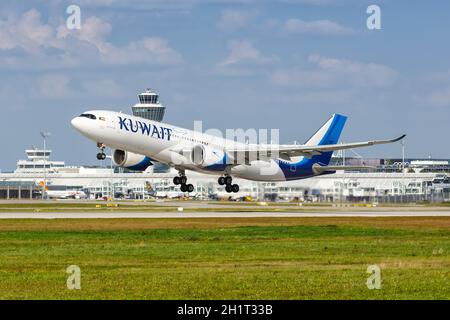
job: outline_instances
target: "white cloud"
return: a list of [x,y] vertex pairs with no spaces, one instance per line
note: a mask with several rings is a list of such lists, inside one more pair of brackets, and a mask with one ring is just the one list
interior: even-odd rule
[[345,27],[335,22],[328,20],[324,20],[306,21],[298,19],[288,19],[284,24],[283,30],[289,33],[297,33],[319,35],[340,35],[338,36],[353,34],[353,29]]
[[371,63],[367,63],[349,60],[323,57],[319,55],[312,55],[307,59],[314,68],[304,69],[283,69],[275,70],[270,77],[273,83],[281,86],[292,87],[316,87],[320,88],[346,86],[350,86],[362,88],[367,87],[376,87],[374,88],[386,87],[394,84],[398,77],[398,72],[390,67],[381,64]]
[[182,56],[168,45],[168,41],[164,39],[156,37],[148,37],[139,41],[131,42],[125,47],[120,48],[110,47],[108,52],[104,57],[104,62],[110,64],[136,64],[136,63],[161,65],[176,64],[183,62]]
[[36,54],[43,48],[54,45],[54,30],[50,25],[41,23],[41,15],[36,9],[31,9],[23,14],[20,18],[13,22],[9,21],[1,21],[2,28],[0,30],[0,50],[8,50],[17,48],[21,48],[29,53]]
[[[134,0],[80,0],[74,2],[83,8],[117,8],[121,9],[123,8],[135,10],[188,10],[198,4],[204,0],[142,0],[138,1]],[[73,0],[52,0],[52,2],[59,4],[66,5],[66,6],[74,3]],[[50,0],[46,0],[47,2]]]
[[342,75],[348,77],[349,81],[357,86],[368,87],[383,87],[391,85],[396,81],[398,74],[396,70],[388,66],[383,65],[370,62],[370,63],[341,59],[329,58],[323,57],[319,55],[312,55],[308,58],[310,62],[316,64],[321,70],[334,73],[338,75]]
[[221,30],[229,32],[235,31],[247,25],[255,15],[254,13],[240,11],[234,10],[224,10],[219,21],[217,25]]
[[263,56],[259,50],[254,47],[252,43],[246,40],[230,40],[228,44],[229,53],[227,57],[220,65],[223,66],[228,66],[240,64],[268,64],[273,63],[278,61],[278,58],[273,56],[271,57]]
[[[79,4],[93,7],[114,6],[137,8],[183,8],[192,7],[203,3],[222,4],[253,4],[261,2],[261,0],[142,0],[138,1],[134,0],[78,0]],[[341,0],[276,0],[276,2],[305,5],[324,5],[331,4],[335,5],[337,2],[341,2]],[[56,1],[61,1],[70,2],[66,0],[53,0]]]
[[[101,64],[112,65],[135,64],[158,65],[178,64],[183,61],[181,54],[169,46],[167,39],[155,37],[146,37],[140,40],[133,41],[123,46],[116,46],[106,40],[112,29],[111,24],[95,16],[89,17],[83,20],[80,30],[68,30],[65,25],[54,26],[42,22],[40,13],[36,9],[31,9],[19,17],[5,21],[0,21],[0,50],[7,51],[0,59],[0,63],[5,67],[16,68],[33,67],[48,69],[52,68],[71,67],[82,65]],[[11,49],[22,49],[28,55],[25,57],[18,55]]]
[[105,42],[104,38],[111,32],[112,28],[111,24],[97,17],[93,16],[83,21],[82,26],[80,30],[70,30],[64,25],[59,26],[57,32],[57,39],[65,39],[70,36],[72,36],[78,40],[85,41],[93,45],[98,49],[101,54],[107,54],[108,48],[112,46]]

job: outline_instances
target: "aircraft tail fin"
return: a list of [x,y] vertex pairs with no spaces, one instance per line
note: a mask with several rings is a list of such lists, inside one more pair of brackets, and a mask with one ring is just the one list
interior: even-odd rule
[[[336,144],[339,142],[339,139],[347,119],[347,117],[339,114],[333,114],[333,116],[318,130],[316,132],[305,144],[307,146],[325,145]],[[315,163],[317,163],[323,166],[327,166],[329,164],[333,152],[324,152],[319,155],[313,157]]]
[[341,133],[347,119],[347,117],[342,115],[337,114],[333,114],[333,115],[318,131],[317,129],[316,133],[304,144],[308,146],[319,145],[334,144],[338,143]]

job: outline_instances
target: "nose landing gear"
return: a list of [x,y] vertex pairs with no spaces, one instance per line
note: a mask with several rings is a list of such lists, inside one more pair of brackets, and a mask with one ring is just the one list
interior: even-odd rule
[[106,159],[106,155],[104,151],[106,147],[103,143],[97,143],[97,149],[98,147],[101,151],[101,152],[97,154],[97,159],[100,160],[104,160]]

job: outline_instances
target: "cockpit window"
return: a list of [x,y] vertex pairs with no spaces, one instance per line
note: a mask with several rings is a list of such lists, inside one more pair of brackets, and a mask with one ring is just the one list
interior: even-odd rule
[[95,115],[91,114],[81,114],[80,117],[84,117],[89,119],[96,120],[97,118]]

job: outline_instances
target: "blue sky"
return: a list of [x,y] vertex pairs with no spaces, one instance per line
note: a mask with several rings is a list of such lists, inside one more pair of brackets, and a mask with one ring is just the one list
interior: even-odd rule
[[[256,0],[211,1],[189,0],[154,0],[142,1],[120,0],[36,1],[2,1],[0,5],[0,104],[3,112],[0,169],[12,171],[17,160],[24,157],[24,149],[32,145],[41,146],[40,130],[47,129],[53,134],[49,141],[55,159],[61,159],[70,164],[95,164],[96,146],[77,134],[70,126],[70,119],[87,109],[102,108],[127,112],[137,99],[136,94],[146,87],[152,87],[160,93],[162,102],[167,108],[165,121],[177,125],[192,128],[194,120],[204,120],[203,128],[280,128],[281,142],[305,141],[333,112],[349,115],[349,119],[342,138],[345,142],[392,137],[407,132],[407,157],[450,157],[450,145],[447,138],[450,116],[450,2],[444,1],[287,0],[272,1]],[[401,157],[400,145],[395,145],[358,150],[366,157]],[[369,31],[366,26],[366,7],[375,3],[381,7],[382,30]],[[81,7],[81,30],[69,30],[65,27],[66,9],[71,3]]]

